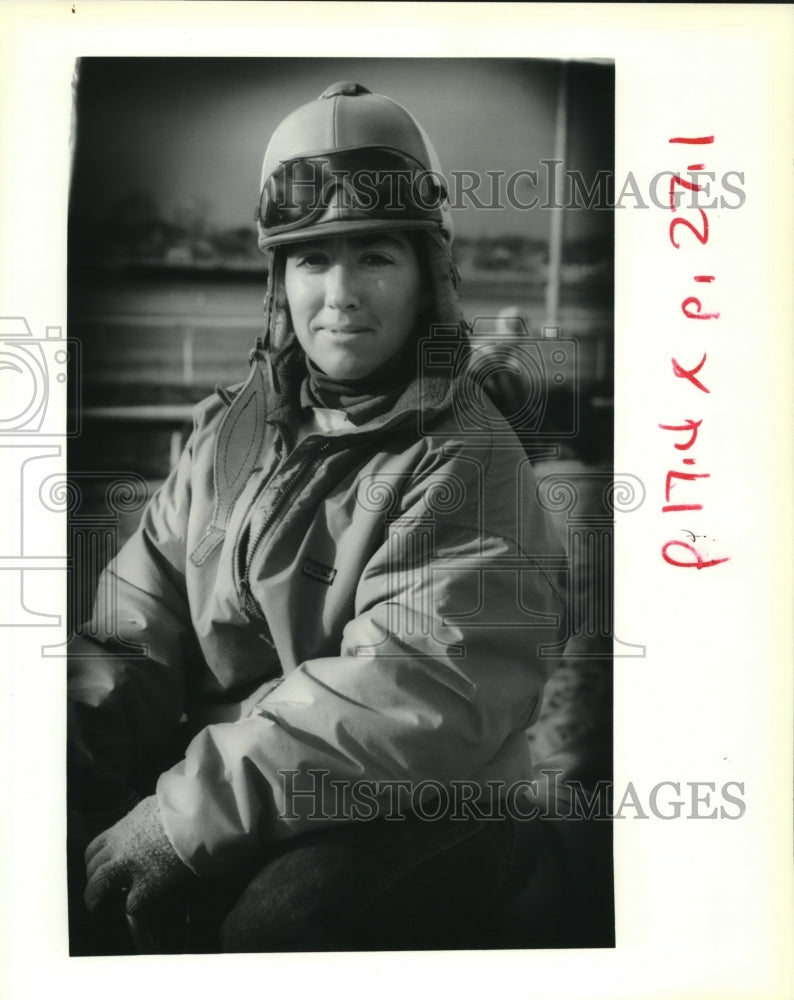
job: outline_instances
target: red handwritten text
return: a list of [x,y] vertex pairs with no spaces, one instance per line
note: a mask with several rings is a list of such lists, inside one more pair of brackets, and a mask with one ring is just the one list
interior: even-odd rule
[[[671,175],[669,190],[669,208],[676,215],[669,224],[668,235],[672,247],[679,251],[684,240],[693,240],[698,246],[707,246],[710,235],[709,220],[705,209],[694,204],[697,215],[694,221],[683,215],[681,201],[684,193],[702,191],[703,186],[676,173]],[[701,480],[710,478],[710,472],[691,472],[697,458],[689,455],[679,460],[687,469],[668,469],[665,478],[663,513],[677,513],[703,510],[703,504],[697,493],[697,484]],[[673,539],[662,545],[661,554],[667,564],[675,567],[701,569],[712,567],[728,561],[729,557],[711,558],[699,551],[694,544]],[[702,373],[708,357],[707,351],[702,351],[702,357],[693,365],[690,360],[682,361],[675,357],[671,358],[673,377],[683,380],[699,393],[711,394],[706,375]],[[679,435],[672,443],[676,452],[688,452],[696,445],[703,418],[685,417],[674,423],[659,423],[659,429]],[[695,321],[698,329],[705,329],[699,324],[719,320],[720,314],[711,302],[705,305],[700,294],[685,294],[679,306],[687,320]],[[672,144],[705,146],[713,144],[715,136],[675,137],[668,141]],[[687,165],[686,170],[691,178],[705,172],[706,163],[698,162]],[[710,285],[716,280],[713,274],[695,274],[692,279],[698,284]],[[694,543],[698,536],[687,530]]]

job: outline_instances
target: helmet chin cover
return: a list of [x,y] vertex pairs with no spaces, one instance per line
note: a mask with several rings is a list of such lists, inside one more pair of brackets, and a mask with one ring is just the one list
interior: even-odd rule
[[341,81],[327,88],[319,98],[297,109],[278,125],[266,150],[261,175],[257,219],[259,247],[263,252],[274,246],[305,240],[388,230],[422,229],[437,232],[450,245],[453,237],[450,207],[438,157],[423,128],[405,108],[385,96],[374,94],[359,84]]

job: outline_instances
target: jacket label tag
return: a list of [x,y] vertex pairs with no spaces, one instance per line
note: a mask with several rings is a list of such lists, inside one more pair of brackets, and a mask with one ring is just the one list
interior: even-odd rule
[[301,569],[302,574],[310,577],[329,586],[332,584],[337,572],[335,568],[326,566],[313,560],[306,558],[303,563]]

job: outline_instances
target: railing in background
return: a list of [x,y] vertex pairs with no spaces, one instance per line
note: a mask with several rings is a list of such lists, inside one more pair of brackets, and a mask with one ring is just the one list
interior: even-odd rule
[[[259,318],[170,314],[89,315],[74,322],[76,334],[86,339],[84,379],[87,385],[102,385],[104,398],[96,403],[91,392],[82,416],[91,425],[102,423],[170,429],[169,464],[173,468],[182,450],[195,403],[218,384],[229,385],[245,379],[248,353],[262,327]],[[613,350],[611,321],[602,318],[580,317],[558,321],[559,338],[577,343],[576,368],[565,373],[568,383],[577,385],[595,407],[611,406]],[[526,317],[533,342],[545,336],[536,316]]]

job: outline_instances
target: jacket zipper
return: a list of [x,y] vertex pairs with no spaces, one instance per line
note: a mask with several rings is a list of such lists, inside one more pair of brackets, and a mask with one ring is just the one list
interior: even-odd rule
[[306,456],[298,466],[285,485],[256,537],[248,546],[248,558],[242,573],[240,583],[240,610],[248,614],[262,624],[267,626],[266,618],[258,602],[253,596],[250,586],[249,576],[252,563],[257,550],[268,532],[284,514],[286,505],[297,485],[304,478],[309,470],[313,473],[322,463],[325,454],[332,446],[328,443],[324,443],[313,456]]

